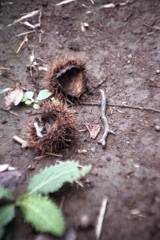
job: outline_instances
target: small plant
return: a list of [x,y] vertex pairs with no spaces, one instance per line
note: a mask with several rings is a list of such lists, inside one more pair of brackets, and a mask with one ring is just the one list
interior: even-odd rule
[[57,205],[46,196],[50,193],[53,193],[59,190],[63,185],[66,182],[72,183],[76,180],[86,175],[91,169],[91,165],[85,166],[79,170],[78,166],[78,162],[68,160],[68,161],[57,164],[53,166],[47,167],[39,172],[38,174],[34,175],[30,181],[28,186],[28,190],[26,194],[19,196],[15,201],[9,191],[1,186],[0,187],[0,199],[5,199],[12,200],[11,203],[7,203],[0,208],[0,237],[1,239],[4,233],[5,227],[15,216],[15,207],[20,207],[23,214],[24,220],[29,223],[34,227],[36,231],[47,232],[60,237],[64,234],[65,229],[65,225],[64,218],[61,211]]
[[22,103],[23,101],[26,105],[30,106],[29,105],[33,104],[33,108],[35,109],[39,109],[40,107],[38,103],[39,101],[44,100],[50,97],[53,94],[47,89],[43,89],[45,90],[41,90],[38,95],[35,99],[33,98],[34,94],[34,92],[33,91],[29,91],[25,92],[21,101]]

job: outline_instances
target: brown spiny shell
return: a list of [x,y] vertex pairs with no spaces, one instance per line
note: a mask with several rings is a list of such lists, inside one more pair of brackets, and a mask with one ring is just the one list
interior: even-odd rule
[[78,99],[86,90],[86,83],[87,81],[86,70],[85,62],[81,59],[76,57],[70,56],[72,57],[65,57],[61,59],[55,61],[51,63],[46,74],[45,79],[44,77],[45,87],[55,94],[57,98],[61,100],[64,98],[68,98],[72,101]]
[[[28,125],[26,136],[26,138],[28,142],[30,147],[34,148],[39,154],[52,153],[56,153],[63,149],[68,147],[71,141],[75,140],[76,128],[76,121],[73,113],[66,108],[61,102],[57,105],[53,103],[49,102],[45,102],[41,108],[41,117],[40,119],[36,118],[34,122]],[[37,135],[37,131],[35,125],[36,121],[40,123],[43,127],[38,129],[40,129],[41,130],[42,136]]]

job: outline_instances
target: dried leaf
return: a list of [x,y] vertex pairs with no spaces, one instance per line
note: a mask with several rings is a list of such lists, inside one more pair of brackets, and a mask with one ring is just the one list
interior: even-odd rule
[[5,104],[4,104],[6,109],[9,110],[11,108],[11,104],[14,104],[16,106],[20,103],[23,97],[23,93],[24,94],[21,86],[20,83],[16,83],[15,87],[13,89],[9,91],[7,96],[5,98]]
[[93,139],[95,139],[100,131],[100,125],[99,124],[95,124],[87,123],[85,124],[90,134],[90,137]]
[[2,187],[14,186],[21,183],[26,177],[26,171],[23,169],[17,169],[15,170],[3,172],[0,173],[0,185],[4,186]]

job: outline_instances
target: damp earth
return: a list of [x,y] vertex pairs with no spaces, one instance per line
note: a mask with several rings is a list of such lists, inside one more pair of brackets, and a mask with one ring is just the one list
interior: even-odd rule
[[[100,88],[104,89],[109,103],[160,109],[160,1],[141,0],[119,1],[124,3],[111,8],[101,8],[102,5],[116,2],[116,1],[92,0],[77,0],[64,5],[54,6],[61,1],[36,0],[38,1],[13,1],[13,5],[4,0],[0,8],[0,46],[1,50],[0,63],[1,70],[0,81],[0,88],[3,89],[15,86],[16,82],[20,81],[24,89],[38,92],[43,86],[44,71],[33,71],[32,77],[27,67],[30,63],[29,56],[34,52],[35,57],[39,60],[39,64],[47,64],[65,55],[72,55],[77,56],[85,60],[88,74],[88,83],[91,89],[90,93],[82,97],[88,102],[101,102]],[[83,187],[76,184],[68,185],[51,197],[59,204],[63,201],[63,206],[62,210],[66,221],[66,230],[75,229],[77,236],[76,240],[86,240],[95,239],[95,228],[102,200],[107,197],[108,204],[104,218],[100,240],[143,240],[160,240],[160,112],[116,107],[107,107],[106,114],[110,127],[115,134],[108,134],[106,149],[97,143],[102,136],[104,129],[100,117],[100,106],[80,105],[76,104],[72,108],[78,120],[78,136],[70,148],[61,152],[62,157],[50,156],[37,160],[35,151],[23,148],[11,138],[15,135],[23,137],[25,133],[25,127],[32,119],[36,111],[32,107],[28,107],[22,104],[11,109],[20,116],[3,111],[5,94],[0,94],[1,105],[0,114],[0,164],[7,163],[26,170],[26,180],[16,186],[9,187],[15,197],[26,192],[28,180],[41,169],[54,164],[57,160],[64,161],[68,159],[78,161],[82,165],[92,164],[92,170],[86,177],[81,180]],[[20,18],[22,13],[26,14],[41,8],[42,6],[41,29],[37,28],[33,33],[28,34],[28,40],[16,55],[16,52],[25,37],[15,37],[15,35],[32,30],[19,23],[7,28],[7,25]],[[21,214],[17,208],[17,216],[7,229],[6,239],[18,240],[23,239],[35,239],[38,235],[29,224],[24,223]],[[101,124],[101,131],[96,139],[91,139],[85,123]],[[83,215],[88,215],[93,227],[83,229],[78,226]],[[53,236],[45,236],[49,239],[58,239]]]

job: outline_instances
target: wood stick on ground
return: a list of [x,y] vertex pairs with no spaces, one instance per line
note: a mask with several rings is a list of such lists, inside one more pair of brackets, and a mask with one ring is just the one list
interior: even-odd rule
[[97,220],[96,231],[95,229],[96,239],[99,240],[101,234],[102,226],[104,218],[105,213],[108,200],[107,198],[104,198],[102,201],[100,210],[99,215]]
[[28,38],[26,34],[24,38],[24,39],[20,45],[17,51],[16,50],[16,54],[18,54],[24,44],[24,43],[28,41]]
[[29,145],[27,141],[22,139],[18,136],[17,137],[16,135],[12,137],[14,140],[22,145],[22,148],[26,148],[30,146]]
[[[160,110],[158,109],[145,107],[135,106],[128,105],[118,104],[113,104],[107,103],[107,106],[112,107],[116,107],[125,108],[134,109],[147,111],[151,111],[160,113]],[[96,106],[100,106],[101,104],[101,102],[81,102],[81,105]]]
[[104,147],[106,146],[106,139],[109,133],[115,134],[114,133],[112,130],[110,130],[107,119],[105,115],[107,100],[106,94],[104,90],[102,89],[100,89],[101,97],[102,95],[101,111],[101,119],[104,126],[104,132],[101,139],[97,142],[100,144]]

